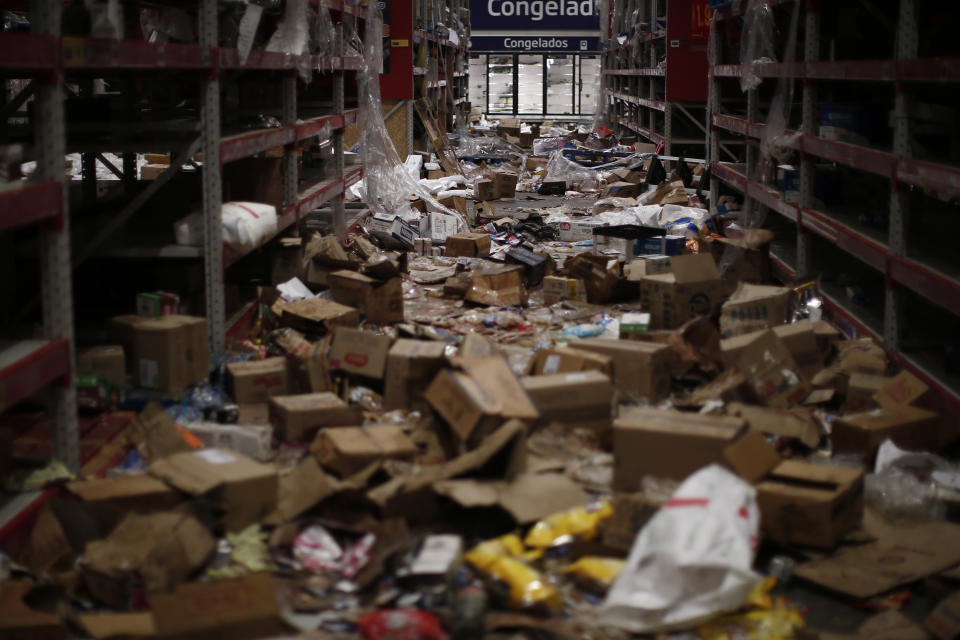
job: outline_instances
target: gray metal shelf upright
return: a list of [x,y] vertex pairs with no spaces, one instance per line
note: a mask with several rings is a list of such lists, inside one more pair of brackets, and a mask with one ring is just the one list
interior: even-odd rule
[[[950,143],[950,121],[958,116],[952,96],[960,86],[960,54],[951,40],[920,34],[945,22],[936,12],[956,10],[942,3],[901,0],[867,12],[861,4],[839,0],[828,13],[818,2],[770,0],[771,21],[788,36],[793,12],[798,10],[796,60],[754,62],[749,68],[762,82],[743,96],[738,82],[748,70],[729,34],[751,35],[744,19],[753,1],[718,9],[710,29],[709,157],[711,161],[711,205],[714,209],[722,186],[744,194],[743,217],[749,226],[762,223],[770,209],[795,228],[793,246],[772,259],[783,279],[819,273],[829,280],[822,287],[827,313],[850,332],[881,340],[894,360],[938,391],[951,413],[960,419],[960,374],[950,370],[948,344],[959,350],[955,331],[960,310],[960,262],[951,246],[959,228],[956,202],[960,196],[960,155]],[[774,172],[789,154],[798,159],[799,185],[794,191],[775,184]],[[730,140],[747,145],[746,166],[719,161],[721,146]],[[800,118],[789,110],[791,85],[800,87]],[[868,41],[849,34],[851,27],[874,34]],[[832,117],[842,117],[844,131],[837,133],[831,127]],[[763,148],[779,150],[777,161],[761,154]],[[786,39],[777,43],[777,57],[790,47]],[[830,179],[837,174],[842,178],[840,196]],[[890,126],[869,126],[884,119],[888,115]],[[787,119],[782,130],[769,124]],[[768,122],[770,109],[778,116]]]
[[[52,457],[74,471],[79,469],[78,425],[76,409],[76,392],[71,377],[75,367],[73,336],[69,203],[64,183],[65,122],[61,80],[52,56],[33,56],[28,48],[0,51],[0,65],[8,76],[32,78],[36,84],[34,96],[36,126],[33,131],[36,166],[34,180],[16,185],[6,185],[0,193],[0,232],[32,224],[39,226],[40,246],[40,270],[43,340],[29,340],[0,344],[0,413],[47,386],[50,390],[49,407]],[[31,5],[34,33],[46,43],[56,42],[60,36],[62,3],[58,0],[32,0]]]

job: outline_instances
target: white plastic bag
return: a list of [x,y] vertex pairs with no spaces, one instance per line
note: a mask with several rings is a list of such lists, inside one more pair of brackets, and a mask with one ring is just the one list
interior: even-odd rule
[[645,633],[677,627],[688,627],[722,612],[734,610],[742,605],[760,578],[751,570],[757,541],[759,517],[755,490],[737,476],[715,464],[700,470],[686,479],[668,501],[638,535],[625,566],[608,594],[598,619],[600,625],[618,627],[634,633]]
[[204,222],[202,212],[194,212],[174,223],[174,231],[176,243],[180,245],[191,246],[203,246]]
[[223,240],[225,244],[239,251],[249,251],[260,245],[262,241],[270,238],[276,234],[278,225],[276,207],[267,204],[248,202],[227,202],[222,205]]

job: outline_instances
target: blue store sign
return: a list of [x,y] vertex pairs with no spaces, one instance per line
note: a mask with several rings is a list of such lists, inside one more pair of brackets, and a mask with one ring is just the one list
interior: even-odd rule
[[564,36],[520,34],[501,36],[480,36],[472,35],[470,40],[471,51],[476,52],[484,51],[541,53],[546,52],[594,52],[600,50],[599,37],[591,36]]
[[594,0],[470,0],[471,31],[494,31],[509,32],[533,30],[541,32],[557,30],[575,30],[586,31],[599,29],[599,21]]

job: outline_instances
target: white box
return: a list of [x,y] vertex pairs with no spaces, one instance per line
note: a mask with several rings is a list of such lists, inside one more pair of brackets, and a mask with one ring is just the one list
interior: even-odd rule
[[577,242],[593,239],[593,229],[600,227],[609,226],[609,224],[604,222],[589,220],[580,221],[560,222],[559,226],[560,234],[560,240],[568,242]]
[[[445,241],[448,235],[456,234],[458,223],[457,218],[451,215],[433,212],[429,216],[427,223],[428,232],[426,232],[433,241]],[[421,225],[421,235],[423,235],[423,228]]]
[[211,422],[190,422],[183,426],[207,446],[234,451],[263,462],[269,461],[273,455],[272,446],[273,427],[269,425],[249,425],[223,424]]

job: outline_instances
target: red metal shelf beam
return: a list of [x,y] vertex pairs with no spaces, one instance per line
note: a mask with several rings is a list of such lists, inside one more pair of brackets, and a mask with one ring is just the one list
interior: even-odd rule
[[606,69],[601,72],[605,75],[620,76],[657,76],[661,77],[665,76],[665,69],[658,67],[643,67],[645,68],[625,69]]
[[[343,128],[347,119],[347,114],[316,117],[295,125],[247,132],[226,137],[221,142],[221,164],[226,163],[289,144],[305,140],[322,132],[325,127],[329,127],[332,132]],[[351,122],[355,121],[358,113],[357,108],[349,111]]]
[[665,111],[666,107],[665,101],[653,100],[629,95],[625,93],[607,90],[607,93],[614,98],[630,103],[660,111]]
[[892,255],[885,244],[877,241],[822,212],[785,203],[773,192],[757,182],[749,180],[742,174],[730,167],[713,163],[710,174],[727,183],[797,223],[803,229],[814,232],[896,282],[922,295],[934,303],[960,316],[960,281],[910,257]]
[[0,372],[0,414],[37,391],[57,380],[68,380],[70,373],[71,348],[68,340],[58,339],[49,341],[39,340],[28,343],[13,343],[5,348],[0,347],[0,362],[4,361],[5,351],[7,355],[15,351],[20,355],[12,362],[4,362]]
[[[799,151],[854,168],[920,188],[945,199],[960,198],[960,168],[907,158],[899,158],[891,153],[849,143],[827,140],[814,136],[804,135],[788,130],[783,134],[791,139],[790,145]],[[713,115],[713,125],[732,132],[758,139],[762,137],[766,124],[747,121],[733,116]]]
[[38,183],[20,185],[0,191],[0,231],[13,228],[50,220],[58,220],[62,213],[62,186],[60,182],[54,181],[47,181]]
[[[940,83],[960,81],[960,58],[948,57],[946,58],[922,58],[903,60],[888,59],[833,61],[819,61],[784,63],[759,63],[754,65],[753,73],[759,77],[774,78],[782,78],[791,77],[800,79],[823,80],[840,80],[874,82]],[[743,65],[714,65],[712,72],[715,77],[740,78],[743,73]]]
[[[734,5],[730,5],[716,9],[714,15],[714,20],[724,20],[743,15],[749,3],[744,2]],[[778,6],[790,4],[796,0],[767,0],[767,4],[771,6]]]
[[55,69],[58,63],[57,47],[57,39],[52,36],[36,34],[4,33],[0,35],[0,70],[31,71],[49,71]]

